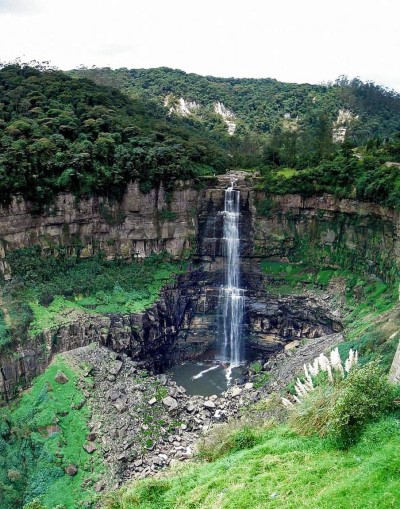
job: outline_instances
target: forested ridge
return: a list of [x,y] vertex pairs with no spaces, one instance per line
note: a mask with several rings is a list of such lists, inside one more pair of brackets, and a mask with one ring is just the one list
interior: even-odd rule
[[182,71],[163,67],[154,69],[121,69],[113,70],[106,68],[81,69],[72,71],[73,75],[89,77],[97,83],[119,89],[133,96],[144,96],[155,99],[160,105],[169,94],[191,101],[196,101],[199,105],[212,110],[213,102],[221,102],[236,115],[241,132],[271,133],[277,127],[283,127],[281,119],[297,119],[304,130],[311,129],[319,116],[324,116],[327,121],[335,122],[339,109],[347,109],[360,118],[352,126],[350,135],[356,142],[364,142],[372,136],[387,136],[400,128],[400,95],[394,91],[371,82],[364,83],[357,78],[351,79],[341,75],[334,83],[322,85],[286,83],[271,79],[222,78],[189,74]]
[[142,98],[135,100],[110,87],[100,86],[85,78],[72,78],[63,72],[17,65],[9,65],[0,70],[0,195],[3,202],[8,200],[12,194],[20,193],[25,197],[37,203],[48,202],[57,191],[69,190],[79,195],[91,193],[105,193],[121,195],[128,181],[138,180],[145,191],[163,182],[167,187],[173,185],[174,178],[191,178],[201,171],[201,167],[212,163],[215,168],[222,169],[226,163],[226,157],[221,149],[223,140],[218,140],[219,145],[202,129],[184,125],[180,119],[166,119],[162,108]]
[[[67,73],[42,67],[15,63],[0,68],[0,199],[6,204],[12,195],[20,194],[40,206],[50,202],[58,191],[70,191],[77,195],[102,194],[117,198],[121,197],[128,182],[137,181],[144,192],[162,184],[170,191],[176,179],[195,179],[237,168],[257,170],[262,178],[259,186],[273,193],[296,192],[307,195],[325,192],[396,207],[400,201],[400,168],[395,163],[400,162],[400,98],[398,93],[377,85],[343,77],[329,85],[289,84],[270,79],[228,79],[200,76],[166,68],[143,70],[79,69]],[[223,117],[215,111],[215,103],[221,103],[232,112],[237,131],[229,136]],[[187,116],[170,112],[180,97],[197,103],[198,108]],[[336,139],[341,128],[341,140]]]

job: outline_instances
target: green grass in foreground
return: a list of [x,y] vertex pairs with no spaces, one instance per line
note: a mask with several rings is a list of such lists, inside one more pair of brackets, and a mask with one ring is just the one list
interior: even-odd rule
[[[28,391],[8,409],[0,409],[0,509],[15,509],[36,498],[40,499],[47,506],[52,508],[59,505],[66,509],[85,507],[85,502],[93,497],[92,483],[95,482],[103,468],[97,452],[90,455],[82,448],[89,431],[87,425],[89,414],[86,404],[79,408],[85,397],[75,383],[81,375],[85,383],[90,387],[91,379],[79,368],[72,368],[61,354],[40,377],[36,378],[32,388]],[[59,384],[53,379],[59,370],[64,372],[70,380],[65,384]],[[67,475],[64,470],[70,463],[78,466],[78,473],[73,477]]]
[[265,432],[261,443],[254,448],[232,454],[212,463],[194,464],[180,468],[177,472],[156,480],[152,479],[139,482],[110,496],[104,507],[108,509],[260,509],[268,508],[301,509],[386,509],[398,507],[400,492],[400,432],[399,421],[393,417],[389,417],[367,427],[358,444],[345,451],[336,450],[328,441],[317,438],[301,438],[284,427],[277,427]]

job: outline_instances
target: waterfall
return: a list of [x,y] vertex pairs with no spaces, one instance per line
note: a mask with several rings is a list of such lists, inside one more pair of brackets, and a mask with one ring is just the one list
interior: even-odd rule
[[244,345],[242,339],[242,327],[244,307],[244,293],[240,286],[240,250],[239,227],[240,205],[240,191],[234,189],[235,181],[231,181],[231,185],[225,190],[225,196],[223,216],[223,244],[225,263],[224,284],[220,288],[219,294],[218,311],[219,324],[217,342],[217,357],[221,362],[230,364],[229,376],[232,368],[240,365],[244,359]]

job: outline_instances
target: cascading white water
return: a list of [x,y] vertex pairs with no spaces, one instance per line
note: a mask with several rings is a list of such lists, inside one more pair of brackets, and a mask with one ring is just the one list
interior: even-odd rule
[[231,369],[240,365],[244,359],[244,347],[242,339],[242,327],[244,308],[244,293],[240,286],[240,247],[239,228],[240,206],[240,191],[234,189],[235,181],[231,181],[231,186],[226,189],[223,216],[223,236],[225,263],[225,278],[224,285],[220,287],[218,312],[219,322],[217,344],[217,358],[224,363],[229,363],[230,367],[227,377],[229,380]]

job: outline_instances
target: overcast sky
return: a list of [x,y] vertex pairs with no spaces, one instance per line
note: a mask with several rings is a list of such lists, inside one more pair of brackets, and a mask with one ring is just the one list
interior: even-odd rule
[[33,59],[41,61],[48,60],[60,69],[70,69],[80,65],[140,68],[166,66],[204,75],[244,77],[270,77],[285,81],[318,83],[333,80],[342,74],[376,82],[400,91],[400,0],[392,0],[145,0],[0,0],[0,61],[21,57],[25,61]]

